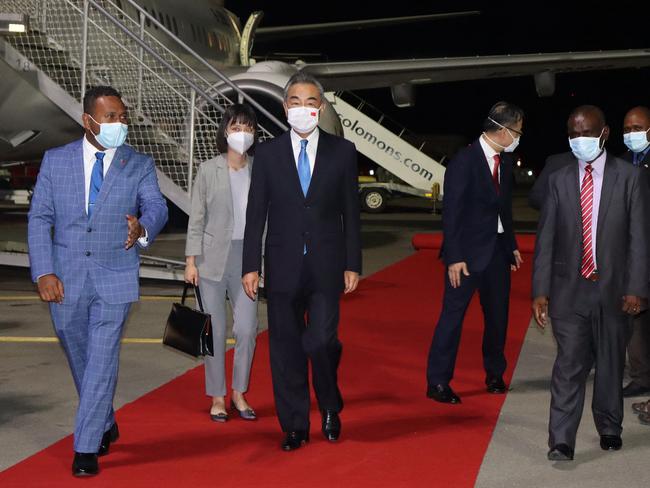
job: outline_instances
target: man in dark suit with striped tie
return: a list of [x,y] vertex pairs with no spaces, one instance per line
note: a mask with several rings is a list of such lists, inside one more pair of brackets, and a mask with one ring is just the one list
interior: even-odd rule
[[532,287],[534,316],[541,328],[545,326],[550,315],[557,346],[557,355],[552,374],[548,460],[567,461],[573,459],[577,432],[583,409],[586,382],[591,368],[595,365],[594,388],[592,410],[602,450],[619,450],[622,445],[623,396],[622,385],[626,346],[631,319],[641,311],[641,298],[648,294],[648,237],[647,226],[648,184],[639,170],[626,162],[607,153],[604,146],[609,134],[604,115],[596,106],[582,106],[574,110],[568,120],[569,145],[577,161],[556,171],[549,176],[549,185],[538,224]]
[[487,389],[489,393],[503,394],[507,390],[502,376],[507,368],[504,350],[507,328],[511,270],[517,269],[521,263],[512,225],[512,210],[513,158],[510,153],[516,148],[522,132],[523,111],[510,103],[498,102],[491,109],[483,125],[483,134],[472,144],[458,153],[447,166],[444,184],[443,243],[441,254],[447,268],[442,310],[429,351],[427,373],[427,396],[439,402],[457,404],[461,398],[450,388],[465,312],[475,291],[479,291],[485,324],[483,339],[483,359]]

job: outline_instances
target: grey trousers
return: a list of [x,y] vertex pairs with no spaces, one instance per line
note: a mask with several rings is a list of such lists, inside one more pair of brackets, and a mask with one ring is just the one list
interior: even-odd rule
[[629,372],[630,378],[634,383],[644,387],[650,387],[650,309],[634,318],[631,338],[628,344],[628,354],[630,367]]
[[205,364],[206,394],[210,396],[226,396],[225,365],[226,337],[226,292],[229,298],[233,315],[233,333],[236,342],[235,346],[233,372],[232,389],[243,393],[247,391],[256,341],[258,323],[257,318],[257,302],[250,299],[245,293],[241,282],[243,241],[239,240],[233,240],[227,260],[223,278],[219,281],[204,279],[199,276],[201,293],[205,311],[211,315],[213,331],[214,357],[205,356]]
[[551,380],[551,402],[549,428],[549,448],[562,443],[574,448],[578,426],[582,415],[585,396],[586,382],[591,369],[595,365],[592,410],[597,431],[601,435],[620,435],[622,431],[623,409],[622,383],[625,358],[625,349],[631,322],[631,318],[623,313],[606,313],[602,308],[598,284],[583,280],[576,301],[576,312],[568,317],[552,317],[552,326],[558,349]]

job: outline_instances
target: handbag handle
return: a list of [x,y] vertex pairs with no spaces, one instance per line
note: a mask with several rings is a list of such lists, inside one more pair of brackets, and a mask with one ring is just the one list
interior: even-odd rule
[[187,296],[187,292],[189,288],[190,287],[194,287],[195,297],[197,301],[197,303],[201,312],[204,312],[200,291],[198,285],[194,285],[190,283],[185,283],[182,296],[181,303],[181,304],[185,304],[185,301]]

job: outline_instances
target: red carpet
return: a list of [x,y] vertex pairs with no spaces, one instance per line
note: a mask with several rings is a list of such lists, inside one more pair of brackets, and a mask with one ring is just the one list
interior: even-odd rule
[[[252,424],[236,419],[222,425],[208,421],[208,400],[203,394],[203,371],[200,366],[120,409],[117,414],[122,436],[107,457],[101,458],[101,474],[97,478],[78,480],[70,476],[72,438],[66,438],[0,474],[0,487],[47,487],[92,486],[121,487],[211,487],[215,486],[300,487],[364,486],[373,487],[473,487],[505,396],[485,394],[481,361],[482,320],[477,299],[471,305],[465,323],[453,386],[464,401],[459,407],[439,404],[425,398],[425,368],[428,349],[440,308],[443,270],[435,250],[426,249],[363,280],[357,293],[343,300],[340,330],[344,348],[339,378],[346,406],[342,414],[343,430],[341,442],[330,446],[320,434],[320,414],[312,412],[312,442],[305,448],[289,454],[279,450],[281,435],[274,413],[268,361],[268,343],[266,333],[259,337],[249,400],[262,419]],[[510,380],[530,318],[529,282],[532,257],[527,253],[523,268],[513,276],[510,329],[506,353],[509,361],[506,381]]]

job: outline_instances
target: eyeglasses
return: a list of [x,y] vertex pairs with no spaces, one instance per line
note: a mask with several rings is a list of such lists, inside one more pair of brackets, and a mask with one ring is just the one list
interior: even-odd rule
[[522,135],[523,137],[523,132],[507,126],[502,126],[506,129],[516,133],[517,134],[521,137]]

